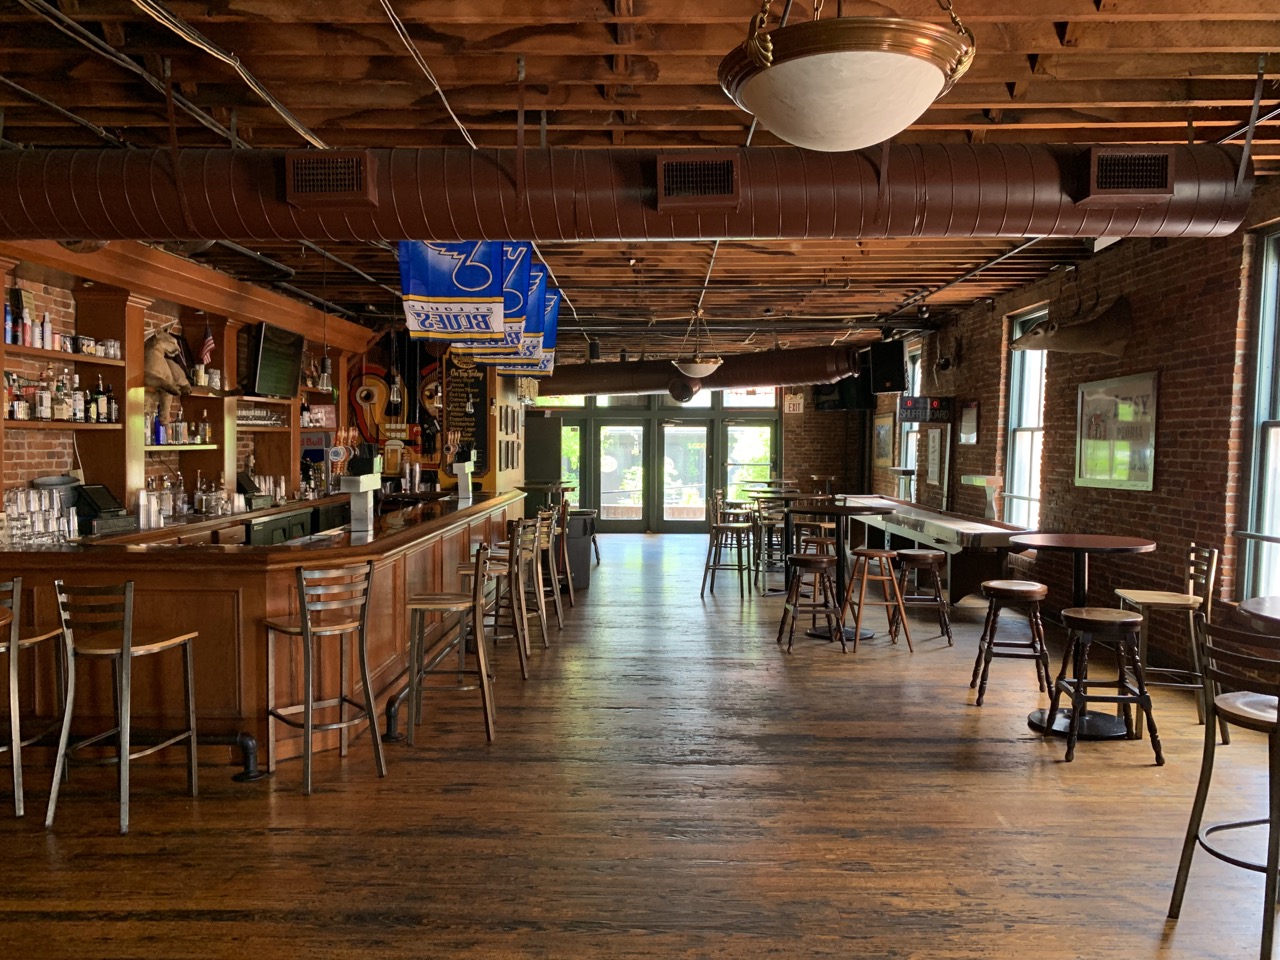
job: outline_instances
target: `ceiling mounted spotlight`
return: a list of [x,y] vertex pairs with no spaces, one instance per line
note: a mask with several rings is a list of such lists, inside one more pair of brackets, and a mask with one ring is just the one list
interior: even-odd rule
[[954,13],[951,0],[938,0],[940,8],[950,16],[953,29],[902,17],[880,3],[854,3],[872,15],[819,19],[822,1],[815,2],[813,20],[767,30],[771,2],[765,0],[749,26],[747,39],[723,58],[718,69],[721,86],[730,97],[779,138],[802,148],[828,152],[856,150],[884,142],[910,126],[969,68],[975,53],[974,37]]

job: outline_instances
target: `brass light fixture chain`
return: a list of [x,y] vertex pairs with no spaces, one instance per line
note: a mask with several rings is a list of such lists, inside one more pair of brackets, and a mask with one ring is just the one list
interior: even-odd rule
[[814,6],[812,19],[815,21],[819,19],[824,5],[824,0],[817,0]]
[[951,0],[938,0],[939,6],[949,17],[957,33],[966,39],[966,52],[958,61],[947,82],[944,92],[965,73],[971,64],[976,52],[976,39],[971,30],[964,25],[955,11]]

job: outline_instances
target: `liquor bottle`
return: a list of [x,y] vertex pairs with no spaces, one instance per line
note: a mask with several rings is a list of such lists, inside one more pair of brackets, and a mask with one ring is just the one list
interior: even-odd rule
[[12,309],[11,305],[6,303],[4,306],[4,343],[9,344],[13,343],[13,331],[14,327]]
[[211,424],[208,418],[207,410],[203,410],[201,419],[198,428],[198,442],[202,444],[210,444],[212,439],[211,430]]
[[104,423],[110,422],[108,418],[108,402],[107,395],[103,386],[102,375],[99,373],[97,390],[94,395],[94,401],[97,407],[97,422]]
[[41,373],[36,392],[36,420],[52,420],[52,394],[49,381],[45,374]]
[[24,307],[22,319],[22,337],[21,344],[26,347],[31,347],[33,340],[33,326],[29,309]]
[[64,367],[62,375],[58,377],[53,397],[52,419],[60,421],[68,421],[72,419],[70,394],[69,389],[69,371]]
[[48,312],[44,312],[41,327],[41,344],[44,349],[53,350],[53,344],[52,325]]
[[79,378],[79,374],[77,373],[72,375],[71,393],[72,413],[71,419],[75,422],[84,422],[86,416],[84,395],[80,388]]
[[118,402],[113,393],[113,388],[111,384],[107,384],[106,389],[107,423],[119,423],[119,407]]

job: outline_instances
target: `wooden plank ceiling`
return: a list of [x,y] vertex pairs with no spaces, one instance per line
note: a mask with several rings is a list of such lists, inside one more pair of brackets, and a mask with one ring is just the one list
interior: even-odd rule
[[[462,126],[478,146],[515,146],[522,112],[525,143],[588,148],[742,146],[751,120],[733,105],[715,81],[719,58],[742,40],[757,0],[388,0],[441,89],[438,93],[395,31],[382,0],[5,0],[0,6],[0,101],[3,147],[168,146],[172,135],[163,83],[167,68],[175,91],[194,108],[174,111],[172,137],[179,146],[226,146],[227,140],[193,115],[200,111],[256,148],[299,147],[306,143],[230,66],[142,10],[147,5],[167,12],[228,53],[317,138],[333,148],[464,145]],[[955,0],[956,11],[976,36],[978,56],[964,79],[898,139],[903,142],[1213,142],[1240,136],[1252,103],[1261,56],[1266,80],[1253,156],[1258,175],[1280,174],[1280,120],[1273,116],[1280,65],[1280,0]],[[945,313],[1022,284],[1088,255],[1084,241],[1003,239],[541,244],[541,252],[571,305],[562,314],[561,357],[584,356],[588,338],[600,339],[604,356],[673,354],[699,304],[721,352],[878,339],[885,327],[927,327]],[[397,312],[398,274],[393,250],[377,243],[256,244],[251,251],[224,244],[188,254],[236,275],[325,300],[372,325],[392,324]],[[900,15],[946,23],[938,0],[895,0]],[[813,16],[812,0],[776,1],[773,17],[789,5],[792,22]],[[854,15],[867,5],[829,0],[822,16]],[[755,130],[752,145],[777,144],[767,131]],[[968,280],[952,282],[1003,256]]]

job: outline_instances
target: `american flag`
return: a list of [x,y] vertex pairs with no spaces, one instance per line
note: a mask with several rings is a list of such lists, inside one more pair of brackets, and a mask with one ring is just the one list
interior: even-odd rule
[[200,347],[199,354],[199,361],[201,364],[208,365],[212,359],[215,347],[215,342],[208,321],[206,323],[203,340]]

